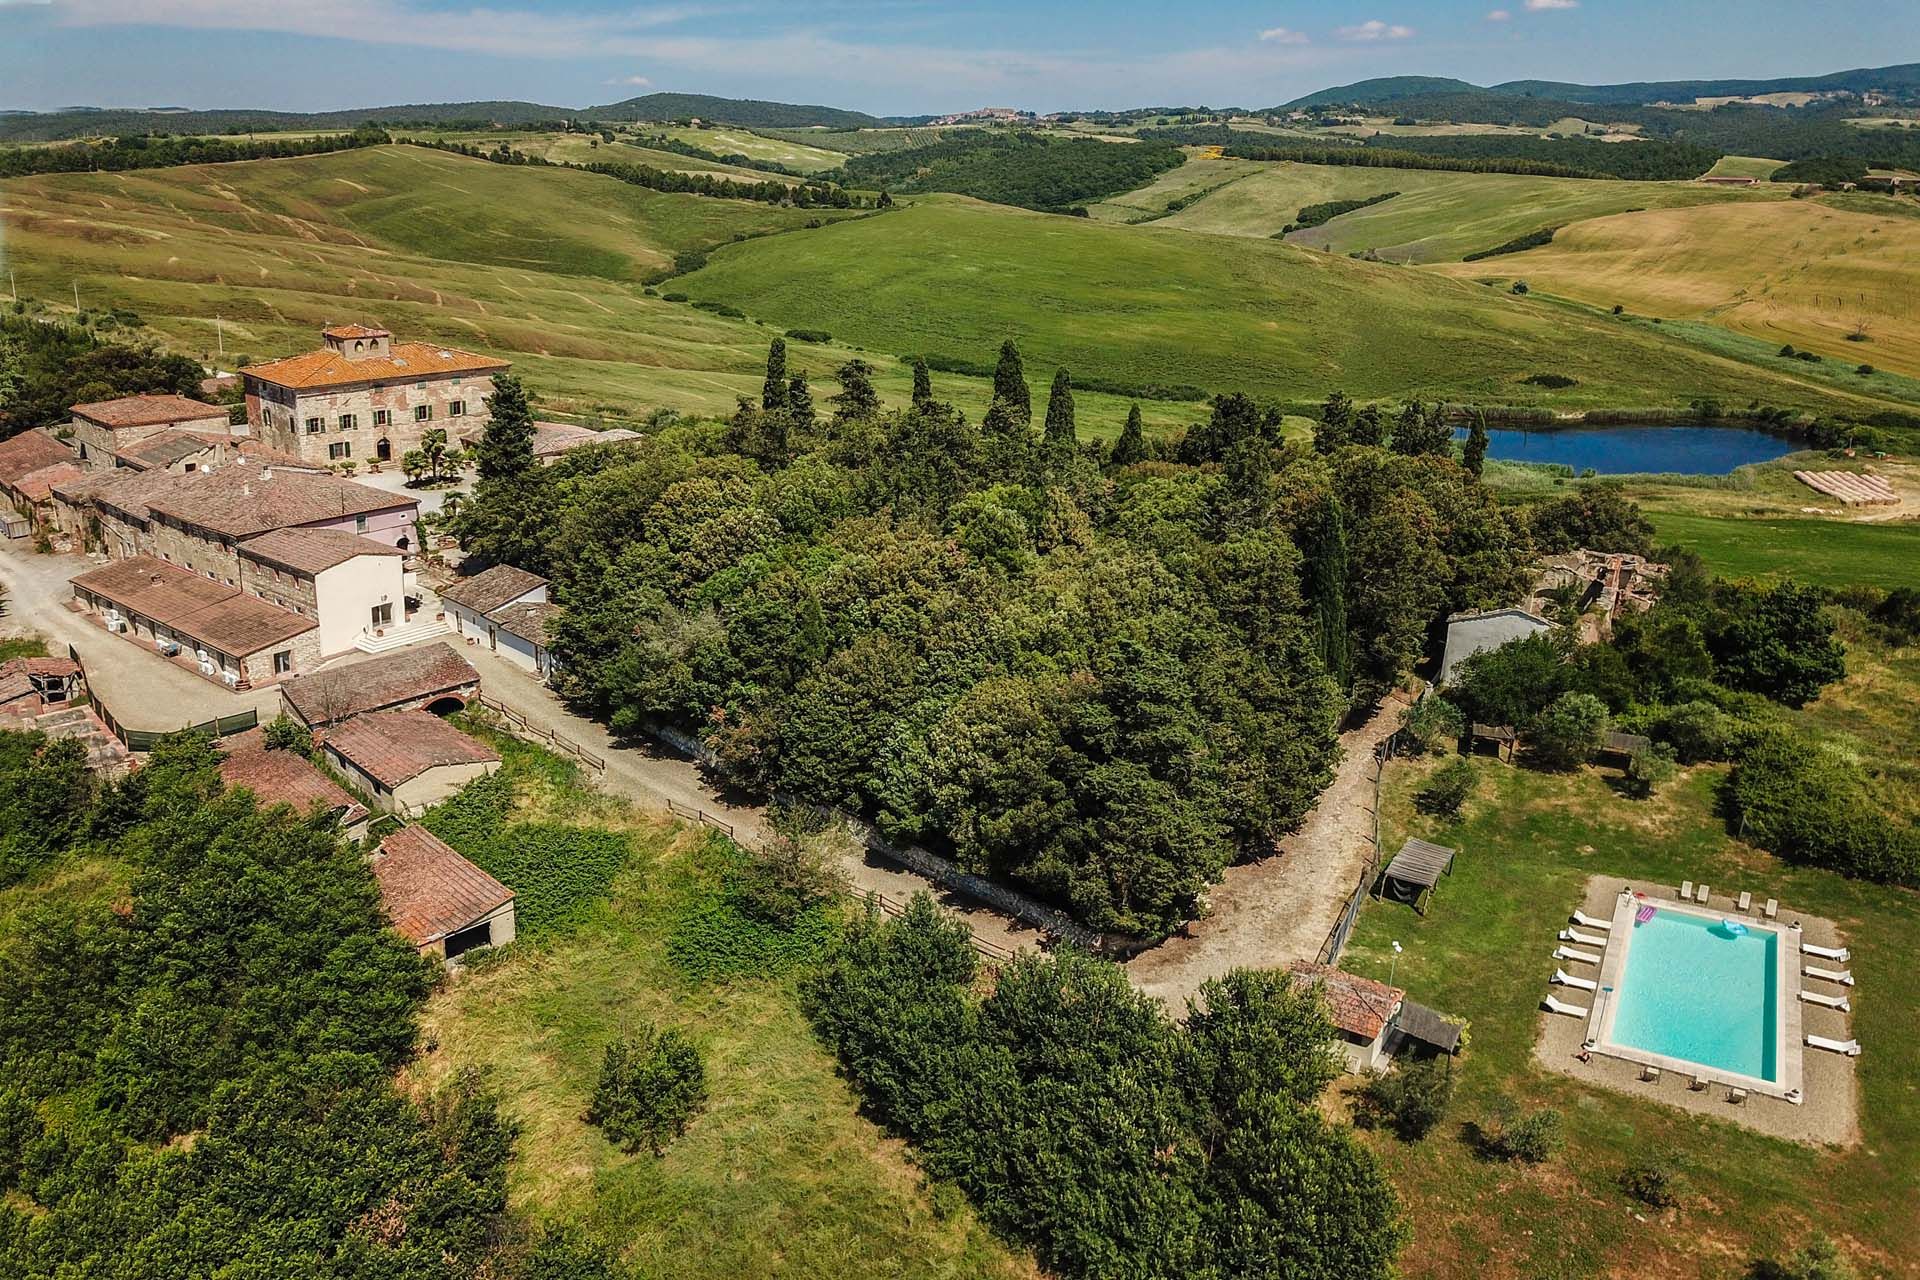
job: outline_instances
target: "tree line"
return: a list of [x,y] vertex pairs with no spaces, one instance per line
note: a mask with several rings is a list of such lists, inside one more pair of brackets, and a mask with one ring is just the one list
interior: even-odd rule
[[1133,189],[1184,163],[1185,154],[1165,144],[1118,145],[1089,139],[1057,140],[1027,131],[978,130],[946,134],[940,141],[925,146],[850,156],[844,168],[848,183],[903,192],[953,192],[988,201],[1044,211],[1066,211],[1120,191]]
[[131,170],[322,154],[386,144],[392,139],[379,128],[363,126],[349,133],[298,139],[243,141],[226,138],[128,136],[101,143],[78,143],[57,146],[0,148],[0,178],[56,173]]
[[16,315],[0,317],[0,438],[69,420],[71,405],[148,392],[196,395],[205,371],[190,357],[103,340],[83,327],[43,322]]
[[1203,891],[1231,861],[1262,854],[1304,814],[1330,775],[1342,713],[1396,683],[1424,652],[1433,620],[1453,610],[1506,603],[1522,589],[1533,547],[1525,515],[1502,507],[1454,457],[1450,418],[1437,404],[1390,411],[1332,398],[1316,450],[1282,446],[1279,411],[1239,395],[1217,397],[1183,437],[1148,440],[1136,411],[1112,446],[1078,440],[1071,377],[1057,370],[1040,402],[1010,341],[996,363],[993,404],[977,424],[939,398],[931,370],[918,365],[910,404],[887,409],[858,357],[833,372],[834,394],[789,360],[784,340],[771,344],[762,393],[722,422],[678,422],[635,444],[577,451],[551,467],[489,468],[455,528],[477,563],[509,562],[549,576],[565,608],[552,637],[565,695],[624,734],[665,723],[704,738],[723,772],[743,788],[861,811],[894,840],[920,843],[1069,911],[1095,929],[1153,939],[1193,917]]

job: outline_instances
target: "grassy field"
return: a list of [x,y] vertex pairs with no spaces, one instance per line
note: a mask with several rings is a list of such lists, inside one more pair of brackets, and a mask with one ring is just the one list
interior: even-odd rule
[[1721,157],[1708,172],[1707,176],[1767,178],[1776,170],[1782,166],[1783,162],[1767,158],[1726,155]]
[[[0,183],[0,247],[22,293],[42,315],[71,317],[70,284],[78,282],[85,306],[130,308],[167,346],[215,362],[217,316],[222,322],[228,367],[239,353],[262,359],[311,349],[320,326],[350,318],[373,319],[401,333],[509,356],[548,408],[632,420],[660,407],[690,413],[726,413],[740,395],[758,396],[768,340],[780,331],[647,296],[638,285],[684,250],[706,251],[739,237],[797,228],[829,214],[647,191],[592,174],[506,166],[423,148],[393,147],[294,159],[113,174],[59,175]],[[1117,435],[1129,405],[1123,398],[1088,394],[1078,397],[1081,425],[1091,435]],[[793,344],[791,362],[820,384],[855,352],[846,345]],[[991,393],[987,381],[939,374],[935,387],[978,419]],[[883,399],[906,403],[911,372],[890,357],[869,352]],[[1203,411],[1197,406],[1150,401],[1142,406],[1150,431],[1185,426]],[[972,357],[991,360],[999,336]],[[1038,395],[1051,371],[1035,371]]]
[[1330,201],[1360,199],[1388,191],[1402,193],[1395,198],[1291,235],[1292,242],[1342,253],[1373,251],[1389,261],[1418,264],[1453,261],[1535,231],[1629,210],[1787,199],[1783,191],[1712,188],[1688,183],[1610,181],[1282,163],[1262,165],[1157,225],[1230,235],[1270,238],[1294,220],[1302,206]]
[[[1912,1242],[1920,1217],[1913,1189],[1920,1177],[1920,1043],[1909,1032],[1920,1018],[1920,992],[1906,976],[1913,943],[1920,935],[1920,896],[1786,866],[1729,838],[1715,809],[1719,769],[1691,769],[1651,801],[1624,800],[1599,771],[1560,777],[1479,761],[1480,787],[1459,823],[1437,823],[1414,815],[1410,797],[1432,762],[1398,762],[1389,768],[1382,806],[1382,842],[1391,849],[1410,833],[1457,847],[1461,854],[1424,919],[1403,906],[1369,901],[1342,964],[1385,979],[1394,940],[1403,945],[1393,976],[1415,999],[1471,1020],[1470,1048],[1455,1065],[1457,1093],[1450,1116],[1425,1142],[1409,1145],[1381,1133],[1369,1136],[1407,1204],[1416,1236],[1402,1263],[1408,1278],[1732,1277],[1746,1275],[1751,1259],[1786,1253],[1815,1230],[1834,1236],[1875,1274],[1913,1275],[1920,1267]],[[1545,1072],[1531,1060],[1554,940],[1587,877],[1597,873],[1671,885],[1685,879],[1754,890],[1838,922],[1853,946],[1854,1030],[1868,1049],[1860,1061],[1863,1142],[1847,1150],[1812,1150]],[[1569,1142],[1565,1152],[1538,1168],[1478,1159],[1462,1130],[1504,1096],[1561,1110]],[[1654,1152],[1677,1163],[1689,1185],[1681,1207],[1662,1214],[1624,1196],[1618,1182],[1625,1165]],[[1909,720],[1904,748],[1915,749]]]
[[[1184,383],[1285,397],[1319,397],[1337,385],[1358,396],[1420,395],[1561,406],[1683,404],[1702,394],[1803,405],[1830,403],[1828,394],[1793,375],[1674,345],[1656,331],[1392,266],[1362,263],[1279,244],[1173,230],[1177,217],[1134,228],[1043,215],[956,199],[936,199],[886,215],[807,233],[803,246],[791,240],[761,240],[725,247],[701,270],[676,283],[696,297],[730,303],[780,326],[826,326],[858,344],[982,360],[1005,334],[1017,334],[1034,370],[1062,364],[1080,374],[1135,383]],[[1547,392],[1522,380],[1546,369],[1576,378],[1573,389]]]
[[[695,1280],[754,1277],[1031,1277],[1032,1265],[998,1245],[962,1206],[937,1214],[904,1150],[858,1114],[856,1100],[798,1011],[793,978],[750,977],[722,983],[693,983],[670,964],[664,947],[689,901],[707,893],[719,848],[698,832],[644,818],[616,800],[580,786],[569,763],[510,739],[502,743],[521,818],[627,831],[636,854],[604,903],[568,934],[517,946],[497,962],[460,976],[432,999],[423,1018],[430,1050],[410,1070],[423,1083],[468,1066],[483,1070],[522,1129],[508,1181],[511,1208],[536,1220],[582,1223],[618,1246],[639,1273]],[[582,1118],[607,1042],[646,1024],[679,1027],[695,1041],[706,1063],[712,1102],[663,1157],[623,1154]]]
[[751,131],[756,135],[772,141],[839,153],[843,156],[900,150],[929,145],[938,141],[945,130],[930,128],[901,128],[838,130],[799,128],[763,128]]
[[645,165],[673,172],[704,174],[750,182],[772,181],[793,184],[796,180],[788,176],[741,166],[705,160],[645,146],[622,139],[607,143],[595,135],[561,132],[492,132],[436,135],[438,139],[468,143],[489,150],[503,142],[518,151],[559,163],[586,165],[597,163]]
[[1783,517],[1743,517],[1694,514],[1655,508],[1647,512],[1662,540],[1692,547],[1720,573],[1731,576],[1788,575],[1803,581],[1836,587],[1859,583],[1885,587],[1920,587],[1920,523],[1850,523],[1845,521]]
[[1849,365],[1867,363],[1920,377],[1920,237],[1911,221],[1801,201],[1767,203],[1734,202],[1591,219],[1564,229],[1549,246],[1489,261],[1444,268],[1461,277],[1523,278],[1543,290],[1603,306],[1624,305],[1629,311],[1680,319],[1700,319],[1772,343],[1792,343]]
[[742,155],[757,161],[770,161],[806,173],[823,173],[840,167],[845,163],[846,153],[794,140],[790,137],[777,137],[741,128],[715,128],[709,129],[664,125],[648,130],[673,137],[722,155]]

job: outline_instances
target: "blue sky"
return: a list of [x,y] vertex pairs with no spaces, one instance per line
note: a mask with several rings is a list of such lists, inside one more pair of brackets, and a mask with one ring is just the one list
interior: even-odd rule
[[1793,75],[1920,60],[1920,4],[1912,0],[1372,0],[1168,3],[1164,1],[935,3],[931,0],[660,0],[656,3],[561,0],[0,0],[0,107],[44,109],[66,105],[327,108],[498,98],[582,107],[659,89],[827,103],[890,115],[1005,105],[1041,110],[1152,104],[1272,105],[1318,88],[1382,74],[1447,74],[1483,84],[1522,77],[1585,81]]

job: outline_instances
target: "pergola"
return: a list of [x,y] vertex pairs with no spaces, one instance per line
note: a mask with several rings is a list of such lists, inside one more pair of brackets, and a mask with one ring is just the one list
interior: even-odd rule
[[1471,727],[1471,736],[1476,744],[1483,741],[1492,743],[1496,759],[1511,759],[1517,744],[1519,735],[1513,727],[1490,725],[1474,722]]
[[1422,914],[1426,914],[1426,904],[1442,874],[1450,874],[1455,854],[1453,849],[1409,837],[1381,874],[1376,891],[1379,896],[1411,905]]

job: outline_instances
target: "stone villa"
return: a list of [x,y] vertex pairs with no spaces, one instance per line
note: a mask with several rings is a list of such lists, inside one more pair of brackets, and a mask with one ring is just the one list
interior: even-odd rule
[[242,369],[249,429],[269,447],[311,462],[326,464],[396,461],[419,444],[428,429],[444,428],[450,441],[485,423],[493,376],[510,368],[507,362],[429,343],[393,341],[389,330],[351,323],[322,330],[323,347],[307,353]]

